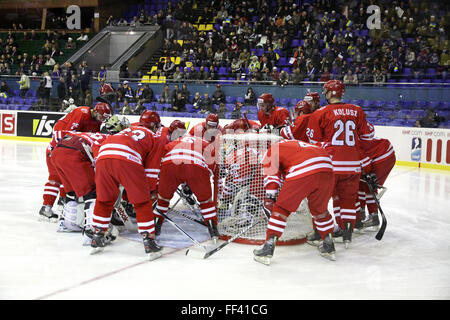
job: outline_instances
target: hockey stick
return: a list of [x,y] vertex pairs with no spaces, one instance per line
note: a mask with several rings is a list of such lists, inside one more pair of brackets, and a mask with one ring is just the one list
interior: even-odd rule
[[197,256],[197,252],[193,255],[189,253],[193,251],[188,250],[187,248],[186,255],[188,255],[188,254],[192,256],[201,258],[206,259],[215,253],[219,251],[232,242],[243,235],[248,231],[263,221],[264,220],[259,220],[259,221],[252,225],[248,226],[248,227],[232,237],[225,242],[209,251],[206,252],[203,256],[204,257]]
[[[200,248],[204,251],[206,252],[208,251],[206,247],[202,245],[196,240],[192,237],[185,231],[180,227],[170,218],[165,214],[159,211],[158,211],[161,216],[163,217],[172,224],[172,226],[176,228],[179,232],[183,234],[193,242],[196,246]],[[191,256],[195,257],[195,255],[191,255]]]
[[[378,232],[375,237],[377,240],[381,240],[383,236],[387,226],[387,220],[381,207],[380,204],[379,200],[372,186],[369,182],[364,180],[366,183],[377,205],[381,215],[382,219],[382,224]],[[362,167],[361,166],[362,173],[365,174],[365,173]]]

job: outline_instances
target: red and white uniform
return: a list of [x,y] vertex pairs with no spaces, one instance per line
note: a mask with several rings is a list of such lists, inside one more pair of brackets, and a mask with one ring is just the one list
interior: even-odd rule
[[266,124],[275,127],[279,127],[289,125],[291,120],[289,112],[286,108],[275,106],[274,110],[268,115],[261,110],[258,111],[258,119],[261,125],[263,128]]
[[51,155],[52,162],[62,181],[66,193],[74,191],[77,197],[81,197],[87,194],[91,191],[95,189],[95,172],[92,163],[83,146],[83,144],[90,147],[94,152],[99,149],[100,145],[109,135],[96,133],[83,133],[67,132],[66,137],[59,142],[53,149]]
[[110,83],[103,83],[105,84],[101,85],[100,84],[99,91],[100,96],[104,95],[111,92],[114,92],[114,90]]
[[316,111],[310,116],[307,129],[309,138],[311,143],[322,142],[325,149],[331,156],[334,169],[336,183],[333,196],[334,201],[333,205],[337,223],[343,230],[346,223],[350,222],[353,228],[356,221],[356,201],[358,193],[360,174],[361,173],[360,162],[361,158],[359,148],[359,144],[361,140],[369,140],[373,138],[374,132],[373,126],[367,122],[365,114],[361,107],[355,105],[343,103],[337,103],[328,105]]
[[165,148],[165,154],[162,160],[158,192],[158,197],[157,210],[154,211],[155,216],[162,218],[158,211],[166,214],[171,199],[180,184],[185,183],[189,186],[199,202],[200,208],[205,221],[212,220],[217,221],[217,217],[216,208],[212,198],[212,194],[211,181],[210,177],[215,167],[214,150],[213,145],[197,137],[186,136],[178,139],[167,144]]
[[298,208],[303,199],[307,198],[310,211],[313,217],[314,226],[320,233],[323,238],[334,230],[334,221],[327,209],[328,203],[331,197],[334,184],[334,178],[332,161],[328,153],[321,148],[304,142],[293,140],[283,140],[272,145],[269,149],[263,161],[265,190],[267,194],[274,196],[281,187],[268,224],[267,239],[272,235],[280,237],[284,230],[287,217]]
[[47,182],[45,183],[43,195],[43,204],[53,206],[59,192],[61,197],[65,197],[64,187],[50,158],[50,152],[68,131],[87,132],[99,132],[100,130],[101,123],[92,118],[90,108],[88,107],[79,107],[67,114],[59,120],[58,120],[54,126],[52,139],[46,151],[46,161],[49,174]]
[[93,219],[93,226],[105,230],[107,229],[111,218],[111,214],[114,204],[118,197],[119,193],[119,185],[123,186],[126,192],[128,201],[133,204],[135,209],[138,228],[138,233],[147,232],[154,235],[154,219],[150,194],[151,190],[156,190],[156,179],[148,178],[146,169],[156,167],[155,162],[159,161],[158,157],[154,157],[154,147],[155,143],[154,132],[144,127],[140,126],[138,127],[131,127],[123,130],[119,133],[108,137],[101,145],[96,162],[96,168],[95,179],[97,194],[97,199],[94,210]]
[[298,140],[306,142],[309,142],[309,139],[306,133],[307,132],[308,122],[311,115],[312,114],[305,114],[298,116],[295,120],[294,124],[284,127],[281,129],[280,134],[284,139],[294,140]]
[[220,135],[224,133],[223,129],[219,124],[217,128],[214,128],[206,129],[206,122],[202,122],[192,127],[188,134],[191,136],[198,137],[209,142],[214,142],[217,135]]
[[[388,139],[374,138],[370,141],[364,140],[360,142],[360,147],[363,157],[361,161],[365,173],[375,173],[375,174],[380,185],[383,185],[395,164],[396,160],[395,152],[393,146]],[[361,181],[358,194],[359,194],[359,204],[362,209],[367,205],[369,214],[376,213],[378,209],[375,201],[366,183]]]

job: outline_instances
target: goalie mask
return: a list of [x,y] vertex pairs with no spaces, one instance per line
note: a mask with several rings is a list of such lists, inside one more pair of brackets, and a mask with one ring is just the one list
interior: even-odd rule
[[130,127],[130,123],[128,119],[124,117],[123,119],[118,119],[120,118],[116,115],[115,115],[108,119],[103,128],[105,132],[103,133],[114,134],[115,134],[129,127]]

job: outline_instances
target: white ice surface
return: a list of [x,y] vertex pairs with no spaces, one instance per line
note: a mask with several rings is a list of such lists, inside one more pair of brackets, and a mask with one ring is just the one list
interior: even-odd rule
[[56,233],[56,224],[38,222],[38,212],[42,202],[42,190],[47,177],[45,161],[45,143],[0,140],[0,299],[168,299],[172,300],[189,299],[197,300],[204,299],[399,299],[450,299],[450,176],[448,172],[413,168],[395,167],[386,184],[388,190],[382,199],[382,207],[388,219],[388,226],[383,241],[377,241],[373,233],[355,234],[350,248],[346,250],[341,243],[336,243],[337,261],[333,262],[320,257],[316,248],[308,245],[277,246],[271,266],[265,266],[254,261],[252,251],[256,246],[232,244],[205,260],[196,260],[185,255],[185,249],[164,248],[162,259],[148,262],[140,242],[121,237],[101,254],[89,255],[90,248],[81,246],[81,234]]

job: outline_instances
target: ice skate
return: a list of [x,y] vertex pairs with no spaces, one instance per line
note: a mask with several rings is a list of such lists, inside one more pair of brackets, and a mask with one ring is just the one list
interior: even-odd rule
[[214,244],[217,244],[218,240],[220,235],[217,228],[217,222],[216,224],[213,220],[209,220],[207,223],[208,230],[210,234],[212,241],[213,239]]
[[380,224],[379,218],[377,213],[373,213],[375,214],[370,214],[367,220],[363,222],[364,230],[366,231],[370,231],[374,232],[378,231]]
[[43,205],[40,210],[39,213],[39,221],[49,222],[54,223],[58,222],[58,215],[52,210],[51,206],[47,205]]
[[277,238],[276,236],[272,236],[271,238],[264,243],[260,249],[256,249],[253,251],[254,255],[254,260],[261,263],[265,265],[270,265],[271,258],[273,257],[274,252]]
[[148,256],[149,260],[152,261],[161,257],[162,255],[162,248],[156,244],[155,240],[151,238],[150,233],[146,232],[141,233],[141,234],[143,238],[143,242],[145,251]]
[[352,240],[352,231],[353,233],[352,227],[350,222],[348,222],[345,224],[345,228],[343,231],[343,241],[346,249],[348,248],[350,243]]
[[307,235],[306,240],[307,238],[307,243],[314,246],[319,246],[319,245],[322,240],[320,234],[317,230],[314,230],[314,231],[308,234]]
[[100,229],[95,228],[92,235],[91,244],[92,249],[90,254],[95,254],[103,251],[104,247],[106,246],[108,241],[106,237],[106,232]]
[[334,241],[341,242],[343,241],[342,236],[343,238],[343,231],[340,227],[336,226],[336,227],[332,234],[332,237]]
[[318,247],[321,256],[327,259],[334,261],[336,260],[335,253],[335,249],[332,236],[329,233]]

